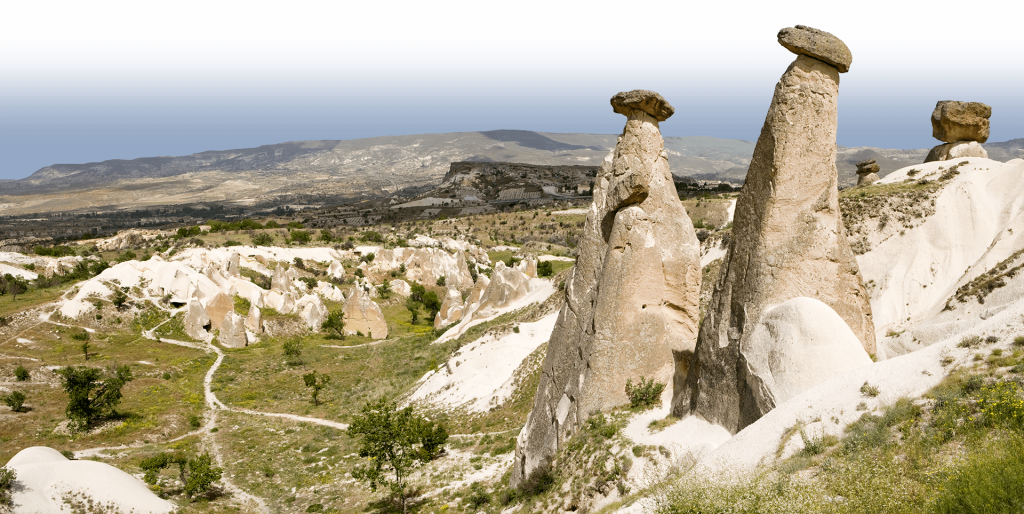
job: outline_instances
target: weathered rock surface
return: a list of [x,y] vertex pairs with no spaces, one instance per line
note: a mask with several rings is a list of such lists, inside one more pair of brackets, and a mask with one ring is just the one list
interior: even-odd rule
[[373,302],[363,289],[359,287],[353,287],[343,306],[344,320],[345,326],[344,330],[346,334],[354,334],[360,332],[375,339],[387,339],[388,329],[384,316],[379,306]]
[[382,249],[376,252],[372,268],[382,271],[388,271],[399,268],[401,264],[405,264],[406,270],[405,275],[407,279],[426,284],[435,284],[440,276],[445,276],[445,286],[467,292],[473,285],[473,280],[466,263],[467,259],[467,253],[461,250],[453,250],[454,254],[439,248],[396,248],[394,249]]
[[924,162],[942,161],[968,157],[979,157],[988,158],[988,153],[977,141],[961,141],[953,143],[944,143],[933,148],[926,157]]
[[242,348],[247,346],[249,341],[247,336],[245,324],[245,319],[233,311],[231,311],[226,314],[221,323],[221,327],[218,335],[217,340],[221,345],[230,348]]
[[208,327],[211,327],[211,320],[205,309],[197,297],[193,297],[188,304],[188,309],[185,316],[184,322],[186,334],[190,337],[197,340],[204,340],[208,334]]
[[328,310],[320,296],[313,294],[303,296],[295,303],[295,311],[298,312],[299,316],[310,329],[319,331],[328,314]]
[[768,309],[797,297],[815,298],[832,308],[852,330],[866,353],[875,353],[875,337],[868,298],[856,260],[848,244],[839,209],[835,160],[839,74],[834,65],[800,54],[778,82],[736,208],[730,245],[698,336],[692,371],[673,393],[673,413],[680,416],[694,413],[735,433],[765,414],[752,397],[753,386],[741,372],[749,339]]
[[392,291],[396,294],[407,297],[411,295],[411,286],[405,281],[401,279],[395,279],[390,282],[390,286]]
[[815,299],[797,296],[765,311],[760,322],[753,326],[749,337],[743,341],[740,352],[744,357],[746,380],[754,401],[761,413],[766,413],[793,397],[832,377],[872,363],[858,339],[839,315],[827,305]]
[[991,107],[983,103],[977,102],[947,101],[938,101],[931,117],[934,138],[947,143],[954,143],[962,141],[976,141],[980,143],[985,143],[989,137],[990,129],[989,119],[991,115]]
[[440,309],[435,317],[434,324],[435,330],[459,321],[462,317],[465,305],[460,292],[454,289],[448,289]]
[[614,112],[627,116],[630,116],[634,110],[639,110],[644,112],[659,122],[664,121],[674,114],[674,108],[659,94],[655,92],[646,90],[632,90],[634,91],[621,92],[612,97],[610,101]]
[[843,41],[830,33],[802,25],[796,25],[795,27],[781,29],[777,36],[778,41],[781,45],[795,54],[808,56],[824,62],[834,67],[841,73],[847,73],[852,62],[852,53]]
[[869,185],[879,180],[881,178],[876,174],[879,172],[880,168],[875,159],[869,159],[861,162],[857,164],[858,186]]
[[[591,413],[628,403],[624,390],[627,379],[649,378],[669,383],[678,367],[684,374],[695,342],[699,312],[698,301],[700,285],[699,244],[691,222],[676,193],[658,123],[658,117],[672,109],[654,93],[634,92],[616,95],[615,110],[629,117],[613,152],[604,161],[595,180],[594,199],[588,213],[575,267],[565,286],[565,300],[552,333],[532,412],[518,438],[511,482],[514,486],[539,467],[547,466],[557,449],[581,427]],[[501,275],[502,264],[498,262],[485,298]]]
[[279,265],[273,269],[273,272],[271,286],[271,290],[277,291],[283,293],[294,293],[294,287],[292,282],[293,278],[283,266]]
[[234,312],[234,306],[233,299],[229,295],[219,292],[214,295],[206,302],[205,307],[206,311],[210,318],[213,330],[222,330],[221,322],[225,319],[226,314],[230,312]]
[[526,296],[530,291],[529,278],[519,269],[506,267],[504,262],[499,261],[495,266],[491,278],[476,304],[465,310],[466,315],[472,315],[478,317],[488,317],[496,310],[505,308]]
[[259,307],[254,304],[251,305],[248,313],[245,319],[245,327],[250,331],[257,335],[263,333],[262,317],[262,313]]

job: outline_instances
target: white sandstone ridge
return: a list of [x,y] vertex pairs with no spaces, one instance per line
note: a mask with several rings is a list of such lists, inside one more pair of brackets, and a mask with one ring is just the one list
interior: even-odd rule
[[427,402],[451,408],[462,408],[472,412],[484,412],[505,402],[515,390],[515,372],[532,352],[548,341],[559,313],[554,312],[537,321],[518,324],[519,332],[510,332],[500,336],[486,335],[464,346],[443,365],[427,373],[409,399],[410,402]]
[[[551,280],[536,277],[536,260],[526,259],[510,268],[500,261],[495,265],[490,280],[483,274],[479,275],[463,307],[458,323],[445,332],[435,343],[439,343],[455,339],[464,334],[469,328],[525,306],[547,300],[556,290]],[[435,326],[442,314],[440,311],[435,321]],[[456,302],[453,296],[451,303]],[[455,312],[449,309],[449,313]]]
[[130,512],[136,514],[160,514],[174,511],[173,504],[156,496],[144,483],[119,469],[104,463],[88,460],[69,460],[56,450],[46,447],[30,447],[19,452],[5,466],[15,471],[18,476],[12,490],[13,514],[28,514],[65,512],[65,498],[71,498],[104,512]]
[[[892,357],[935,342],[969,325],[977,323],[999,305],[991,302],[961,308],[951,299],[959,288],[985,273],[1024,248],[1024,160],[1016,159],[1004,163],[978,157],[931,162],[898,170],[880,180],[878,184],[892,184],[925,180],[934,181],[945,175],[952,175],[934,198],[934,212],[920,224],[886,239],[858,258],[864,279],[868,283],[877,339],[882,343],[880,352]],[[905,331],[901,337],[888,337]]]
[[119,232],[115,237],[99,240],[95,242],[95,246],[102,251],[114,251],[137,247],[145,243],[156,239],[161,236],[166,236],[173,235],[174,231],[146,230],[131,229]]
[[8,264],[0,263],[0,276],[7,274],[27,280],[34,280],[40,276],[32,271],[17,267]]
[[57,258],[45,256],[32,255],[28,255],[16,252],[0,252],[0,263],[6,263],[13,264],[22,268],[29,265],[33,267],[37,275],[40,274],[48,278],[53,276],[53,274],[63,274],[74,269],[83,258],[79,256],[69,256]]

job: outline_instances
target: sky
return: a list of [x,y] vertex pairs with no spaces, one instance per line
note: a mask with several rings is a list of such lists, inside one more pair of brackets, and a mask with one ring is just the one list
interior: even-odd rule
[[664,136],[703,136],[756,140],[778,79],[795,56],[776,43],[780,28],[801,24],[832,32],[846,43],[854,54],[851,70],[840,78],[838,144],[890,148],[927,148],[940,143],[931,138],[930,114],[938,100],[980,101],[993,106],[990,142],[1024,137],[1024,39],[1021,34],[1023,8],[1011,2],[808,1],[804,2],[558,1],[474,2],[318,1],[3,2],[0,11],[0,179],[20,179],[45,166],[251,147],[288,141],[503,129],[612,134],[621,132],[624,120],[610,109],[608,99],[618,91],[647,88],[661,93],[677,110],[661,127]]

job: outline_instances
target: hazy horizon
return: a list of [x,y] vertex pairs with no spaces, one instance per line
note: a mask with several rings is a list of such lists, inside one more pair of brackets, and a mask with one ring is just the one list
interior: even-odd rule
[[[251,147],[288,141],[514,129],[542,132],[614,134],[621,132],[624,118],[612,112],[607,100],[618,91],[642,88],[660,92],[677,110],[662,126],[663,135],[757,140],[776,82],[795,56],[776,43],[775,34],[784,27],[802,23],[833,32],[852,49],[851,72],[841,75],[838,142],[846,147],[928,148],[939,143],[931,137],[930,114],[937,100],[981,101],[993,106],[991,142],[1024,137],[1024,44],[1017,39],[1013,16],[991,16],[978,30],[948,21],[963,4],[937,1],[922,10],[879,2],[860,2],[853,8],[808,2],[695,7],[666,2],[629,7],[617,2],[563,3],[522,2],[513,9],[468,3],[361,5],[305,2],[276,5],[176,3],[174,9],[104,1],[98,4],[20,5],[5,8],[10,25],[0,36],[0,64],[6,71],[0,92],[0,179],[22,178],[45,166]],[[973,3],[971,9],[998,13],[1000,4]]]

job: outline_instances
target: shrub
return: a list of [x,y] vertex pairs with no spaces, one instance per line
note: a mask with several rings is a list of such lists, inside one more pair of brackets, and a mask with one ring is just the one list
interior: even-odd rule
[[958,347],[962,348],[975,347],[981,344],[982,340],[980,336],[975,335],[973,336],[964,336],[958,344]]
[[115,307],[120,310],[124,306],[128,299],[128,297],[124,290],[117,288],[114,292],[112,302]]
[[866,382],[860,387],[860,392],[864,395],[870,397],[876,397],[880,394],[880,390],[876,387],[867,382]]
[[98,368],[76,367],[71,366],[60,369],[57,373],[61,378],[64,391],[69,395],[69,402],[65,410],[72,430],[84,430],[96,417],[115,413],[115,408],[122,398],[121,388],[133,378],[130,368],[126,364],[105,373]]
[[1016,336],[1013,341],[1014,346],[1024,346],[1024,336]]
[[7,506],[12,506],[12,500],[11,491],[13,484],[17,477],[16,471],[2,466],[0,469],[0,505]]
[[978,405],[983,415],[985,425],[991,427],[1024,428],[1024,399],[1021,394],[1021,386],[1015,382],[1000,381],[991,385],[982,387],[980,391]]
[[519,490],[523,496],[528,497],[536,496],[549,490],[555,484],[554,475],[548,466],[541,466],[529,474],[519,485]]
[[436,281],[436,285],[438,286],[442,286],[442,287],[446,285],[446,278],[444,275],[440,275]]
[[260,246],[264,246],[272,244],[274,239],[274,235],[267,233],[259,233],[254,235],[251,239],[253,245]]
[[15,368],[15,375],[16,381],[25,381],[29,380],[30,376],[28,370],[21,365],[20,365]]
[[312,290],[316,288],[319,282],[314,278],[308,277],[300,277],[297,279],[306,285],[308,289]]
[[327,331],[334,331],[336,336],[341,339],[345,339],[344,328],[344,315],[342,310],[336,310],[330,312],[321,326],[321,329]]
[[307,231],[301,230],[293,230],[291,233],[291,240],[301,243],[309,243],[312,238],[311,234]]
[[185,455],[173,453],[161,453],[155,456],[145,459],[140,463],[140,467],[145,471],[144,480],[151,485],[157,484],[157,474],[163,469],[173,464],[178,466],[180,479],[183,484],[186,496],[190,501],[194,496],[207,493],[214,483],[222,477],[223,469],[212,465],[212,459],[208,452],[204,452],[203,454],[193,458],[189,458]]
[[428,310],[430,319],[434,319],[441,308],[441,302],[436,292],[432,291],[427,291],[423,296],[422,304]]
[[13,412],[21,412],[25,409],[23,405],[26,398],[22,392],[18,391],[14,391],[4,397],[4,401],[7,406],[10,407]]
[[301,353],[301,340],[297,338],[292,338],[285,341],[282,346],[284,356],[286,357],[286,363],[290,365],[298,365],[302,363],[300,359]]
[[325,387],[330,384],[330,377],[325,375],[318,375],[316,371],[314,371],[303,376],[304,385],[312,389],[311,398],[312,401],[315,406],[319,405],[319,399],[318,399],[320,391]]
[[554,275],[553,265],[553,261],[540,261],[537,266],[537,272],[539,277],[548,277]]
[[656,383],[651,379],[640,377],[640,381],[638,385],[634,385],[631,379],[627,379],[625,387],[625,392],[630,401],[631,409],[643,411],[654,407],[660,403],[660,397],[666,385],[661,383]]

